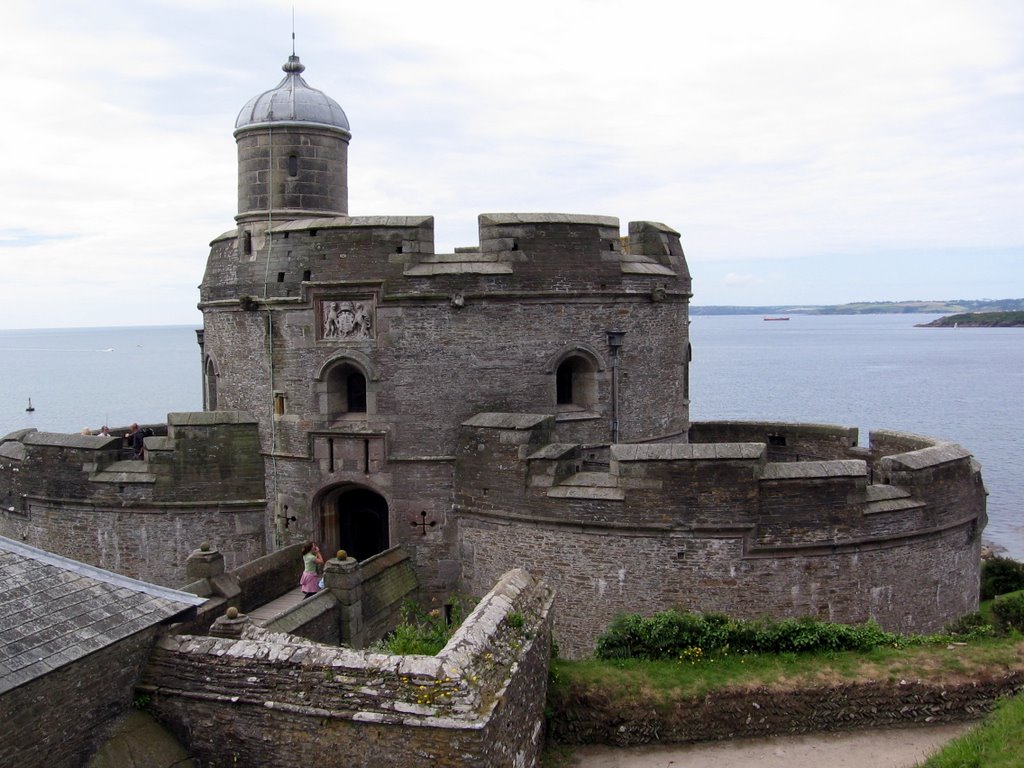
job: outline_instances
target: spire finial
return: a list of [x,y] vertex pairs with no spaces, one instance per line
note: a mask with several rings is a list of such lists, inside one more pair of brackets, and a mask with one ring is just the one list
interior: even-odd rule
[[293,74],[301,74],[305,68],[301,63],[299,58],[295,52],[295,13],[293,5],[292,10],[292,30],[291,34],[292,40],[292,53],[288,60],[282,68],[286,73]]

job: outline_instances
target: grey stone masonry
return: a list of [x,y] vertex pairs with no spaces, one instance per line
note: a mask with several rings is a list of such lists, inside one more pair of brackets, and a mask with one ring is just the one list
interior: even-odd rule
[[438,656],[399,656],[320,645],[291,636],[247,628],[239,639],[169,635],[158,642],[139,689],[151,696],[150,708],[204,764],[236,763],[270,768],[316,764],[495,767],[536,766],[539,760],[549,659],[552,591],[521,569],[505,574],[481,601]]

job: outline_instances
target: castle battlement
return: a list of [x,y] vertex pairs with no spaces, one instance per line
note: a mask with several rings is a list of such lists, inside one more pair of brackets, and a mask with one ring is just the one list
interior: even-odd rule
[[433,216],[337,216],[254,222],[216,237],[211,243],[211,256],[201,290],[201,307],[238,301],[243,295],[266,301],[287,299],[309,301],[320,285],[381,285],[380,300],[397,300],[408,296],[443,292],[437,297],[446,302],[454,290],[477,298],[496,297],[510,292],[561,293],[604,291],[657,292],[658,301],[673,295],[690,296],[690,278],[678,232],[658,222],[629,222],[627,236],[620,235],[619,220],[614,217],[547,213],[497,213],[479,215],[479,244],[460,248],[452,253],[435,253]]
[[[951,542],[967,541],[972,552],[979,548],[986,496],[977,464],[960,446],[943,441],[882,431],[869,449],[856,447],[856,430],[841,426],[746,422],[696,423],[693,432],[705,438],[716,433],[762,437],[759,442],[610,444],[606,467],[588,458],[598,447],[557,442],[554,418],[539,415],[491,413],[466,420],[456,462],[457,507],[465,550],[463,578],[483,584],[508,560],[549,576],[555,561],[561,579],[574,570],[581,579],[556,600],[559,627],[572,638],[572,653],[584,652],[618,612],[654,612],[668,605],[691,610],[716,610],[737,616],[786,615],[814,615],[833,621],[856,622],[871,619],[902,632],[938,630],[949,620],[951,602],[960,613],[968,613],[976,598],[977,572],[961,572],[955,565],[963,555]],[[915,579],[907,579],[903,568],[914,561]],[[902,451],[892,456],[880,455],[880,446]],[[944,596],[919,589],[924,581]]]
[[20,430],[0,440],[0,535],[32,542],[63,556],[86,559],[94,565],[165,586],[179,586],[186,582],[185,563],[188,553],[203,541],[218,540],[232,568],[264,553],[266,503],[263,462],[258,452],[257,421],[236,411],[203,413],[170,413],[166,425],[152,425],[156,434],[145,439],[145,458],[134,460],[123,438]]

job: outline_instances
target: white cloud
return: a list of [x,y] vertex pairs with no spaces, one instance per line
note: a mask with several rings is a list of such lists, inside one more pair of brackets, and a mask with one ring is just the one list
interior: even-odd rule
[[729,272],[725,274],[722,283],[727,286],[747,286],[763,284],[765,280],[749,273],[743,273]]
[[[474,243],[477,213],[506,210],[552,210],[660,220],[679,230],[693,263],[729,263],[735,276],[759,274],[755,261],[950,248],[997,250],[1024,248],[1020,211],[1024,193],[1024,55],[1015,31],[1024,27],[1024,8],[1009,2],[886,0],[821,2],[621,3],[587,0],[495,6],[458,0],[434,5],[402,1],[344,7],[331,0],[310,0],[295,7],[298,52],[307,65],[306,80],[341,102],[353,124],[349,198],[353,213],[424,213],[436,216],[439,249]],[[0,178],[0,257],[16,298],[0,304],[0,327],[60,324],[199,322],[195,306],[209,239],[231,227],[236,202],[232,121],[246,99],[276,84],[290,47],[291,3],[275,1],[53,2],[13,1],[0,12],[0,87],[8,99],[0,134],[5,172]],[[77,304],[75,323],[55,323],[33,293],[48,289]],[[143,286],[164,286],[131,313],[91,296],[129,294]],[[1024,285],[1002,282],[1006,295],[1024,295]]]

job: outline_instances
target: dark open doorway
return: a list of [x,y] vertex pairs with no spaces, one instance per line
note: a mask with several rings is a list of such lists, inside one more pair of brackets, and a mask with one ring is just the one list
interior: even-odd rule
[[362,488],[349,488],[332,491],[323,497],[321,505],[321,537],[324,550],[332,555],[338,549],[344,549],[350,557],[360,560],[364,560],[389,548],[388,504],[379,493]]

